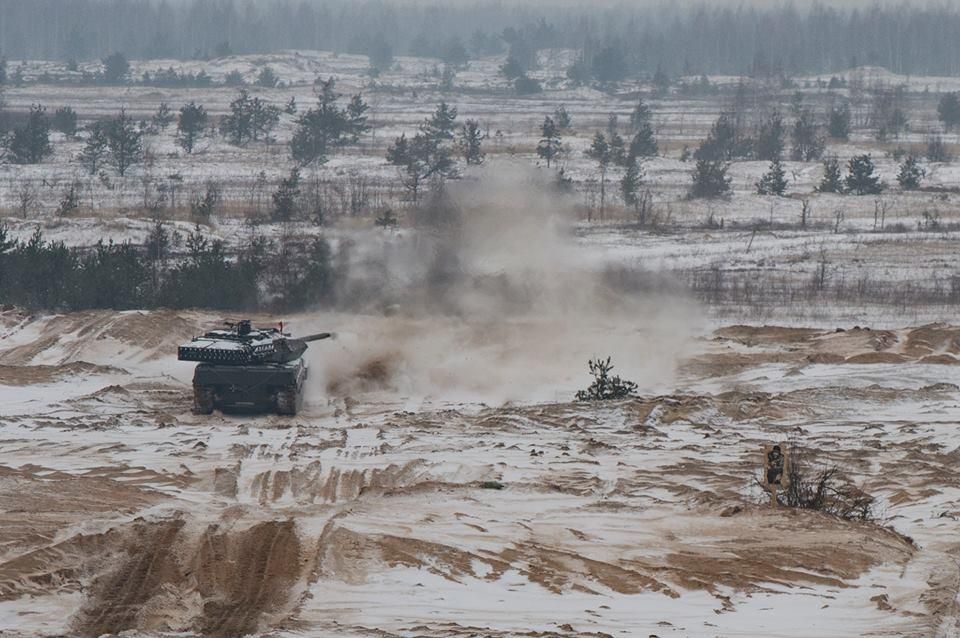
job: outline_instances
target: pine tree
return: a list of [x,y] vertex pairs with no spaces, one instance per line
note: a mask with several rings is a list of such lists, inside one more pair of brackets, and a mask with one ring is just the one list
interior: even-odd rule
[[239,146],[261,139],[269,139],[270,133],[279,121],[280,109],[257,97],[252,99],[246,89],[241,89],[238,96],[229,105],[230,113],[221,120],[220,127],[221,133],[233,144]]
[[465,124],[461,127],[460,133],[459,146],[465,160],[468,165],[479,165],[483,163],[485,154],[482,150],[482,141],[485,137],[480,128],[479,123],[475,120],[467,120]]
[[843,179],[841,173],[840,161],[834,157],[823,161],[824,174],[819,185],[816,188],[817,192],[826,193],[842,193],[844,189]]
[[637,131],[645,125],[651,125],[652,115],[651,111],[642,98],[640,98],[633,110],[630,117],[630,125],[633,130]]
[[313,163],[325,163],[334,148],[357,142],[362,134],[369,130],[366,113],[368,107],[359,94],[353,97],[346,108],[340,108],[337,104],[338,95],[335,90],[335,79],[331,78],[323,83],[317,107],[303,112],[297,121],[297,127],[290,142],[292,158],[302,165]]
[[421,131],[427,136],[439,142],[453,140],[456,128],[457,109],[448,105],[444,100],[437,107],[433,115],[424,122],[421,126]]
[[169,106],[166,102],[162,101],[152,119],[153,123],[159,130],[164,131],[174,121],[175,117]]
[[443,44],[441,52],[441,60],[446,64],[453,67],[458,68],[466,66],[469,60],[469,56],[465,46],[459,36],[454,35],[447,39]]
[[458,177],[458,169],[453,156],[453,145],[449,143],[455,138],[457,109],[449,106],[446,102],[440,102],[432,116],[421,124],[419,131],[412,139],[402,135],[388,148],[386,157],[388,162],[402,169],[402,181],[416,202],[425,180],[436,180],[441,181]]
[[50,124],[46,114],[45,108],[37,104],[31,106],[26,123],[14,131],[9,142],[9,150],[12,162],[18,164],[35,164],[40,162],[46,157],[53,153],[53,148],[49,139]]
[[105,131],[107,146],[110,153],[110,159],[120,176],[124,176],[129,167],[142,161],[143,156],[142,135],[131,118],[126,115],[125,109],[121,109],[119,115],[106,123]]
[[768,171],[761,178],[757,185],[757,193],[761,195],[771,195],[782,196],[785,194],[788,183],[785,176],[785,171],[779,159],[774,159],[770,164]]
[[221,120],[220,127],[221,133],[233,144],[240,146],[252,138],[252,128],[249,92],[242,88],[237,97],[229,105],[230,113]]
[[917,158],[911,155],[907,157],[901,165],[896,179],[903,190],[915,190],[919,188],[922,180],[926,174],[925,170],[920,166]]
[[539,157],[546,160],[548,169],[552,161],[561,153],[562,149],[560,133],[560,129],[555,122],[550,116],[545,116],[541,129],[542,136],[537,147],[537,153]]
[[848,167],[848,174],[845,180],[846,191],[856,195],[879,194],[884,188],[878,176],[874,175],[875,167],[871,157],[868,155],[858,155],[849,160]]
[[59,131],[69,138],[76,137],[78,117],[76,112],[69,106],[57,108],[51,121],[51,125],[53,129]]
[[610,356],[605,361],[600,359],[588,361],[589,370],[594,379],[593,383],[585,390],[578,391],[575,396],[577,401],[589,401],[620,400],[631,396],[637,391],[637,384],[633,382],[622,379],[618,376],[610,374],[613,368]]
[[824,141],[819,132],[819,128],[814,120],[812,112],[805,109],[796,120],[792,132],[792,140],[793,144],[792,157],[795,161],[811,161],[819,159],[823,153],[824,147]]
[[941,135],[931,135],[927,140],[926,159],[931,162],[950,162],[952,158],[949,150]]
[[381,33],[374,38],[372,46],[368,53],[368,59],[371,69],[375,71],[377,76],[389,70],[393,63],[394,55],[392,47],[387,43],[385,35]]
[[667,74],[662,67],[658,66],[652,80],[653,85],[658,94],[665,95],[669,90],[671,83],[670,77]]
[[449,146],[421,131],[409,140],[404,133],[388,148],[386,156],[388,162],[400,168],[404,185],[410,192],[416,203],[425,180],[434,179],[442,180],[457,177],[457,166],[452,158]]
[[637,131],[630,144],[628,155],[631,158],[646,157],[652,157],[657,155],[659,150],[652,126],[649,122],[643,122],[638,126]]
[[251,112],[250,116],[252,136],[252,141],[262,140],[270,141],[270,133],[279,121],[280,109],[258,97],[251,100],[250,104]]
[[946,94],[942,96],[938,105],[938,117],[943,122],[945,127],[948,132],[960,123],[960,93],[955,92]]
[[347,129],[346,133],[350,136],[352,142],[357,143],[362,135],[372,128],[368,123],[368,117],[366,113],[369,109],[368,105],[363,99],[361,94],[356,94],[351,99],[346,108]]
[[611,147],[603,133],[597,132],[590,147],[585,153],[586,156],[594,160],[597,164],[600,175],[600,216],[603,217],[605,209],[605,188],[607,175],[610,165],[616,161],[616,149]]
[[89,133],[86,142],[77,159],[80,163],[84,165],[90,175],[96,175],[100,169],[108,152],[108,143],[104,123],[96,122],[88,127]]
[[625,54],[619,43],[613,43],[603,47],[593,56],[591,69],[593,77],[604,84],[620,82],[627,76],[628,66]]
[[202,134],[207,124],[208,116],[203,106],[191,102],[181,107],[179,114],[177,132],[177,143],[189,154],[193,152],[197,140]]
[[828,116],[828,133],[831,138],[839,140],[845,140],[849,139],[851,123],[851,112],[848,104],[844,103],[839,106],[832,107]]
[[628,156],[628,154],[625,142],[618,132],[612,131],[609,136],[608,144],[609,144],[611,162],[616,165],[625,167],[633,158]]
[[629,164],[621,180],[621,192],[625,205],[632,208],[636,211],[640,203],[640,196],[639,191],[643,181],[644,172],[638,159],[634,159]]
[[104,66],[103,75],[104,80],[110,84],[116,84],[124,82],[129,71],[130,66],[125,56],[118,52],[114,52],[102,60]]
[[757,159],[769,161],[779,160],[783,152],[785,135],[786,131],[782,116],[778,110],[774,110],[761,124],[756,136],[755,151]]
[[698,159],[692,175],[692,183],[687,196],[692,199],[701,198],[713,198],[725,195],[730,191],[731,179],[727,175],[729,163],[719,160],[712,160]]
[[524,75],[525,71],[517,59],[510,56],[508,56],[504,64],[500,68],[500,73],[507,79],[512,81]]
[[514,81],[514,89],[517,95],[522,96],[536,94],[542,92],[542,85],[537,80],[526,75],[522,75]]
[[257,78],[257,85],[266,88],[275,88],[279,82],[279,79],[270,66],[265,66],[260,71]]
[[737,129],[730,114],[725,113],[720,115],[713,125],[707,137],[694,154],[694,158],[698,160],[705,160],[710,162],[727,161],[733,158],[737,151]]
[[560,133],[570,131],[572,127],[572,119],[564,106],[560,105],[555,109],[553,119]]
[[289,221],[295,217],[299,208],[300,186],[300,174],[297,168],[293,168],[287,178],[282,179],[276,191],[272,194],[272,198],[274,206],[272,217],[274,221]]

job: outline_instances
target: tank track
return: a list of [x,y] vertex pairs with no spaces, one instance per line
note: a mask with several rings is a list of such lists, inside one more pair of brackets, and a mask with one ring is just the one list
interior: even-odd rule
[[277,392],[276,397],[276,410],[279,415],[290,416],[296,415],[298,410],[299,397],[299,393],[296,388],[288,388]]
[[194,386],[194,413],[204,415],[208,415],[212,413],[214,409],[214,392],[213,388],[202,386]]

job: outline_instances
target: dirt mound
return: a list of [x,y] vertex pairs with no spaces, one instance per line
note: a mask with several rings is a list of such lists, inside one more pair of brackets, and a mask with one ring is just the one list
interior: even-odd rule
[[797,365],[796,371],[809,364],[833,365],[844,364],[885,364],[892,365],[917,362],[926,364],[955,365],[960,362],[960,328],[943,324],[933,324],[914,329],[897,331],[862,328],[827,330],[797,329],[792,328],[735,326],[716,330],[709,351],[683,361],[679,369],[685,374],[697,378],[709,378],[740,374],[759,366],[783,364]]
[[[14,600],[27,596],[39,596],[80,591],[92,556],[102,556],[105,549],[120,539],[116,533],[99,534],[77,534],[61,542],[42,546],[0,563],[0,601]],[[45,537],[33,537],[34,541],[49,539]],[[3,526],[7,531],[11,526],[7,523]]]
[[123,468],[110,468],[110,473],[92,471],[81,477],[38,466],[26,465],[19,468],[0,467],[0,600],[12,600],[23,596],[75,591],[79,589],[83,568],[92,552],[99,552],[103,544],[98,534],[74,533],[60,539],[73,526],[82,526],[91,519],[121,513],[131,513],[156,503],[163,498],[151,489],[126,482],[132,479]]
[[759,392],[752,393],[733,391],[714,396],[706,395],[676,395],[656,397],[651,399],[638,399],[627,402],[625,406],[629,413],[642,423],[652,420],[665,424],[681,421],[700,422],[708,415],[717,413],[736,421],[759,418],[782,418],[786,411],[795,411],[795,406],[779,405],[777,395]]
[[110,366],[97,365],[83,361],[79,361],[61,365],[47,365],[25,366],[0,365],[0,385],[22,386],[27,385],[49,383],[67,378],[76,376],[113,375],[126,374],[125,370]]
[[[178,344],[201,331],[200,327],[208,318],[198,314],[169,311],[129,312],[101,311],[87,311],[60,315],[32,317],[15,326],[0,345],[7,345],[6,349],[0,351],[0,363],[15,366],[24,366],[35,362],[63,364],[85,360],[98,362],[115,355],[118,348],[122,350],[133,349],[138,353],[136,357],[149,359],[169,356]],[[20,333],[30,336],[28,342],[20,344]]]
[[[420,538],[416,531],[405,536],[366,532],[339,526],[327,533],[319,568],[320,576],[360,585],[370,574],[382,571],[382,566],[419,568],[456,583],[467,583],[471,579],[498,580],[509,571],[558,595],[571,590],[598,594],[608,590],[623,594],[655,592],[677,599],[683,590],[705,590],[722,599],[724,588],[748,592],[813,585],[844,587],[878,564],[905,564],[916,551],[907,540],[882,528],[840,521],[812,512],[750,508],[730,518],[698,511],[669,528],[643,526],[644,543],[611,554],[603,537],[612,531],[593,527],[590,535],[568,529],[569,535],[552,532],[543,536],[528,528],[512,540],[504,537],[502,548],[468,550],[450,543]],[[481,525],[473,525],[481,536],[489,531]],[[624,521],[638,514],[624,511]]]
[[201,331],[196,317],[169,310],[158,310],[149,312],[123,313],[107,324],[97,338],[111,338],[124,343],[140,347],[149,352],[163,351],[168,353],[171,347],[194,336]]
[[870,353],[863,353],[846,358],[846,363],[853,364],[900,364],[910,361],[909,357],[893,352],[874,352]]
[[773,326],[758,326],[736,325],[719,329],[714,332],[715,337],[736,341],[748,346],[767,344],[800,343],[807,342],[822,332],[815,329],[792,328]]
[[948,354],[939,354],[937,355],[928,355],[921,358],[919,362],[925,364],[950,365],[955,365],[960,364],[960,359],[959,359]]
[[891,331],[855,328],[850,330],[823,331],[810,345],[818,353],[848,357],[855,354],[870,352],[878,352],[890,350],[900,342],[897,334]]
[[948,353],[955,355],[960,354],[960,328],[943,324],[929,324],[909,331],[904,349],[905,353],[914,358],[924,357],[931,355]]
[[691,358],[681,363],[680,370],[684,373],[710,377],[723,376],[737,374],[761,365],[778,364],[795,364],[802,363],[803,359],[802,354],[794,352],[760,352],[752,353],[725,352],[721,353],[713,353]]
[[846,362],[845,356],[838,354],[827,352],[819,352],[807,356],[805,359],[808,363],[815,364],[821,364],[832,365]]

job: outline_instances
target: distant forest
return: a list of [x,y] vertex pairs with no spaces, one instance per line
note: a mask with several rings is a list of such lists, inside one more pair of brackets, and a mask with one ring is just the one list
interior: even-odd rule
[[584,57],[612,54],[623,60],[629,75],[650,75],[659,69],[671,75],[715,74],[786,75],[805,73],[827,74],[860,65],[877,65],[902,74],[960,75],[960,8],[946,4],[909,7],[901,4],[854,9],[838,9],[820,5],[804,8],[785,5],[770,8],[662,5],[658,7],[590,6],[588,2],[560,7],[531,3],[445,3],[433,0],[396,4],[375,0],[259,0],[0,0],[0,54],[9,59],[91,60],[119,51],[129,58],[208,58],[231,54],[260,53],[289,49],[316,49],[390,57],[400,55],[445,57],[452,51],[473,57],[501,52],[559,47],[584,50]]

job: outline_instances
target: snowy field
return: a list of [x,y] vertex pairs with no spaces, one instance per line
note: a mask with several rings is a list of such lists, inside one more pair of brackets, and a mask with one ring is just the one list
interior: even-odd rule
[[[380,242],[372,221],[386,208],[394,210],[405,233],[412,203],[402,184],[400,171],[385,160],[386,147],[400,134],[411,135],[442,99],[459,109],[459,122],[476,118],[486,135],[487,165],[535,170],[543,181],[550,181],[559,165],[575,191],[562,206],[567,217],[581,223],[577,237],[586,246],[598,243],[628,266],[671,278],[727,320],[775,319],[777,323],[885,321],[890,325],[950,319],[960,294],[958,253],[951,248],[960,229],[958,164],[920,162],[926,173],[921,191],[904,192],[897,186],[895,150],[923,153],[928,134],[941,128],[936,116],[937,92],[958,89],[955,78],[897,77],[882,69],[862,68],[837,76],[846,81],[905,88],[910,127],[898,138],[878,143],[871,129],[855,127],[849,142],[828,141],[826,154],[844,160],[860,153],[870,153],[888,190],[878,196],[857,197],[815,193],[823,171],[819,162],[786,161],[787,197],[757,196],[755,185],[768,163],[744,160],[731,166],[733,196],[722,200],[686,200],[693,162],[681,160],[683,149],[695,150],[718,115],[732,106],[737,77],[710,78],[724,93],[697,97],[655,94],[648,85],[628,82],[610,91],[574,86],[564,74],[576,52],[545,49],[534,74],[546,91],[520,98],[498,72],[502,56],[475,60],[456,73],[452,90],[442,91],[436,60],[401,57],[384,73],[372,79],[365,57],[308,51],[190,61],[160,60],[132,62],[131,78],[171,68],[182,73],[206,72],[216,82],[236,71],[250,84],[266,66],[281,80],[278,88],[247,87],[253,94],[281,107],[294,98],[301,112],[315,103],[315,80],[333,77],[344,99],[359,92],[369,104],[372,130],[357,143],[338,150],[326,164],[302,169],[303,192],[327,211],[323,228],[305,220],[292,225],[298,235]],[[14,237],[26,239],[39,227],[48,239],[86,247],[99,240],[144,242],[155,218],[166,221],[184,236],[199,223],[204,232],[236,247],[259,233],[269,237],[289,231],[261,221],[270,216],[272,192],[293,167],[288,144],[298,115],[284,113],[270,143],[234,147],[216,133],[203,136],[192,155],[176,146],[175,125],[145,137],[146,159],[122,178],[109,169],[90,176],[76,160],[85,142],[83,131],[73,140],[54,133],[54,156],[37,165],[0,164],[0,214]],[[33,104],[74,107],[82,125],[125,109],[136,118],[149,119],[162,102],[175,110],[190,100],[202,104],[216,119],[225,114],[238,89],[226,87],[189,88],[74,86],[32,83],[45,77],[64,81],[97,68],[92,64],[72,72],[57,62],[11,61],[28,83],[7,89],[4,98],[9,109],[21,112]],[[612,167],[607,177],[605,211],[600,210],[600,177],[596,164],[584,154],[595,132],[606,130],[609,115],[616,115],[620,134],[630,141],[629,116],[640,94],[650,107],[661,155],[645,160],[643,189],[651,190],[653,208],[646,226],[638,229],[618,190],[623,168]],[[857,98],[847,89],[822,89],[828,78],[794,78],[797,89],[751,83],[748,103],[776,105],[789,117],[794,90],[820,117],[837,100],[852,99],[854,123],[869,120],[869,97]],[[572,129],[562,137],[564,152],[551,170],[536,155],[540,123],[562,105],[572,117]],[[213,183],[223,198],[212,218],[194,219],[189,207]],[[79,196],[79,207],[63,217],[53,212],[71,187]],[[483,178],[475,167],[462,167],[464,183]],[[723,275],[719,296],[705,282],[719,272]],[[956,151],[957,134],[946,134],[943,140]],[[755,283],[761,291],[739,292],[744,283]],[[748,119],[762,116],[768,106],[760,106]],[[896,296],[906,282],[910,294]],[[819,279],[816,296],[808,289]]]
[[[173,230],[175,254],[196,225],[234,250],[256,236],[326,236],[335,250],[348,246],[351,290],[376,278],[383,297],[345,309],[281,317],[295,334],[334,330],[338,339],[311,344],[306,407],[296,418],[246,414],[192,415],[191,364],[175,362],[176,345],[230,317],[199,311],[35,313],[0,305],[0,637],[51,636],[378,637],[382,638],[687,636],[718,637],[959,636],[960,557],[955,531],[960,509],[955,427],[960,420],[960,278],[960,164],[924,162],[926,189],[906,193],[896,186],[895,148],[920,150],[936,122],[936,92],[960,88],[956,78],[901,78],[873,68],[844,75],[908,86],[911,124],[902,138],[881,144],[865,129],[827,147],[831,156],[871,153],[889,190],[876,198],[813,193],[822,173],[819,162],[787,162],[788,197],[755,195],[766,162],[736,162],[731,169],[733,196],[723,200],[688,200],[691,163],[680,158],[684,146],[695,149],[731,96],[648,96],[649,86],[628,83],[611,92],[572,86],[565,76],[573,51],[542,51],[536,73],[546,92],[519,98],[497,71],[503,58],[472,61],[443,92],[435,60],[404,58],[373,80],[365,56],[293,51],[204,61],[134,61],[132,77],[169,68],[221,79],[236,70],[250,83],[268,65],[282,86],[250,91],[276,104],[313,105],[316,78],[336,77],[341,94],[364,93],[374,131],[302,175],[338,203],[325,223],[265,221],[276,184],[293,168],[288,146],[296,115],[283,114],[273,142],[238,148],[211,134],[188,156],[175,143],[173,127],[147,136],[148,159],[126,175],[86,175],[75,159],[85,140],[55,138],[55,155],[37,166],[0,165],[0,221],[20,240],[41,229],[46,239],[82,248],[103,241],[144,243],[157,216]],[[455,247],[470,284],[439,314],[418,296],[439,238],[412,223],[414,208],[384,154],[396,135],[412,134],[442,99],[482,125],[487,161],[449,186],[467,212]],[[43,77],[70,78],[60,62],[11,61],[28,83],[5,90],[7,109],[72,106],[84,124],[125,109],[139,119],[194,100],[221,117],[236,94],[235,88],[80,87],[33,82]],[[763,446],[776,441],[803,451],[820,468],[834,467],[876,501],[870,521],[847,521],[814,511],[771,507],[758,482]],[[627,139],[629,116],[641,91],[648,99],[661,152],[643,164],[654,207],[648,225],[639,226],[618,195],[621,168],[610,169],[605,214],[599,214],[599,173],[584,151],[614,113]],[[536,157],[540,122],[562,104],[574,119],[559,164],[573,181],[573,194],[560,197],[551,187],[556,174]],[[571,401],[589,382],[586,360],[610,355],[621,375],[640,384],[636,398],[601,405]],[[194,219],[188,204],[213,181],[225,198],[211,219]],[[796,78],[806,105],[823,112],[833,97],[813,78]],[[79,186],[80,207],[62,218],[52,212],[70,184]],[[398,213],[398,228],[377,228],[372,221],[388,207]],[[370,195],[356,211],[342,203],[361,182]],[[737,78],[710,78],[716,86],[736,86]],[[791,90],[777,94],[787,113]]]

